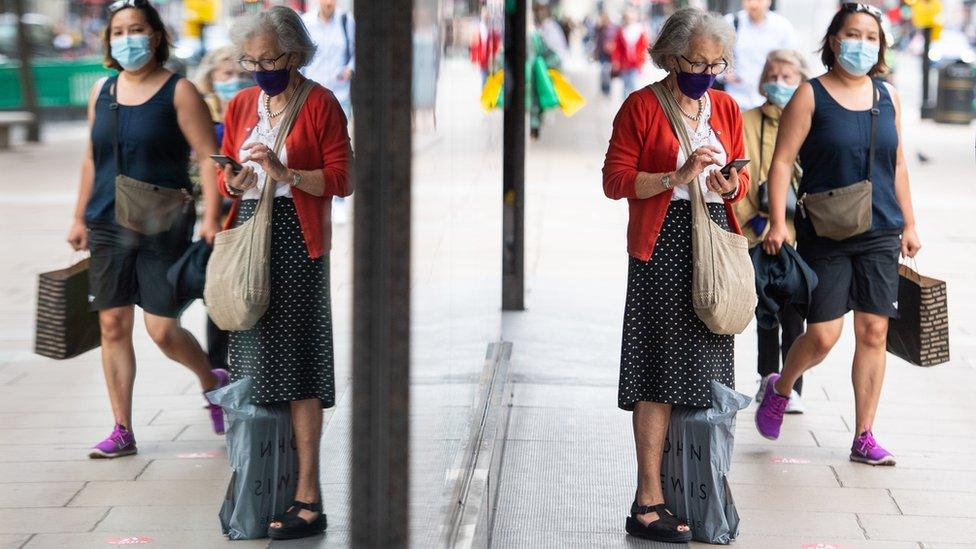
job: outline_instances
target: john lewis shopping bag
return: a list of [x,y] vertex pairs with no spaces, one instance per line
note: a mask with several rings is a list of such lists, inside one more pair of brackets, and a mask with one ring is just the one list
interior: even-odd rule
[[36,309],[35,338],[35,353],[54,359],[68,359],[100,346],[100,327],[97,312],[90,309],[89,298],[88,272],[90,259],[86,258],[67,268],[43,273],[38,276],[38,287]]
[[675,515],[689,524],[696,541],[717,544],[728,544],[739,535],[739,519],[727,479],[732,460],[735,420],[737,412],[747,407],[751,399],[713,380],[711,385],[712,399],[711,407],[706,409],[677,406],[673,408],[669,425],[662,465],[662,480],[665,504]]
[[890,319],[887,338],[887,351],[917,366],[932,366],[948,362],[950,358],[946,282],[934,278],[923,276],[907,265],[901,265],[899,269],[898,318]]
[[297,483],[297,466],[295,445],[288,405],[257,406],[250,403],[252,380],[247,377],[207,394],[209,399],[224,408],[232,420],[226,432],[228,455],[232,476],[219,515],[222,533],[232,539],[254,539],[266,537],[269,523],[293,501]]

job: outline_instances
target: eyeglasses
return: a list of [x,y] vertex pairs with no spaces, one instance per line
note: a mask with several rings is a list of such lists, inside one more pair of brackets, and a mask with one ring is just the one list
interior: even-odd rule
[[690,72],[696,74],[703,74],[707,72],[712,75],[719,75],[725,72],[728,68],[728,62],[724,59],[717,63],[710,64],[702,62],[694,62],[682,55],[680,56],[691,68]]
[[876,7],[868,4],[851,2],[842,4],[841,11],[853,13],[865,13],[870,15],[881,21],[883,17],[882,11]]
[[275,70],[277,62],[289,52],[286,52],[273,59],[265,59],[255,60],[242,57],[237,60],[239,64],[246,72],[254,72],[259,70],[270,71]]
[[113,14],[125,8],[140,8],[149,5],[148,0],[117,0],[109,6],[108,11]]

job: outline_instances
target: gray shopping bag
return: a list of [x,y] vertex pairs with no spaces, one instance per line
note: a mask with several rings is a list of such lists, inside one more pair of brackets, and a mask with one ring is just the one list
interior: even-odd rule
[[714,380],[711,384],[712,406],[705,409],[677,406],[672,410],[662,463],[662,480],[665,503],[674,514],[689,524],[696,541],[727,545],[739,535],[739,519],[727,480],[732,458],[736,412],[747,407],[751,399]]
[[232,539],[254,539],[266,537],[269,523],[293,501],[297,483],[297,468],[295,444],[288,404],[268,406],[258,406],[250,403],[252,379],[245,377],[220,389],[207,393],[211,401],[223,407],[232,420],[226,432],[228,457],[232,475],[219,515],[222,533]]

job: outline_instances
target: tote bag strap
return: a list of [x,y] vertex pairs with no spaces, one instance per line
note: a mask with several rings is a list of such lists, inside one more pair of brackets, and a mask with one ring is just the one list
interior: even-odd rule
[[[300,84],[291,100],[286,108],[281,121],[274,146],[274,151],[277,156],[284,145],[286,139],[293,127],[298,115],[302,108],[311,90],[315,84],[311,81],[306,79]],[[266,222],[270,223],[270,213],[276,187],[269,174],[265,174],[263,191],[254,215],[256,219],[268,218]]]

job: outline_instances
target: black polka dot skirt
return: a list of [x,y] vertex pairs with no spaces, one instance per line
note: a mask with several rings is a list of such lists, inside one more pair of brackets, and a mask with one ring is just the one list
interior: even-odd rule
[[[652,258],[645,262],[630,256],[624,322],[618,397],[618,407],[631,412],[638,401],[645,401],[703,408],[710,406],[710,380],[715,379],[730,387],[734,386],[733,336],[713,334],[697,316],[692,305],[692,270],[691,203],[685,199],[670,202],[661,232],[657,238]],[[709,203],[710,216],[723,227],[730,230],[724,205]]]
[[[252,404],[267,404],[316,398],[320,399],[323,408],[334,407],[335,393],[328,254],[315,260],[309,258],[293,200],[288,197],[276,197],[273,201],[271,251],[271,296],[269,309],[252,329],[240,332],[231,332],[229,340],[229,365],[233,380],[248,376],[253,379]],[[243,200],[236,220],[239,225],[254,215],[257,200]]]

